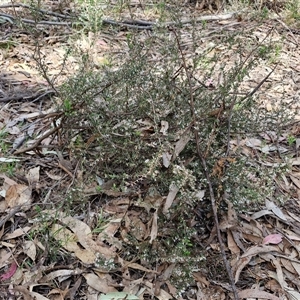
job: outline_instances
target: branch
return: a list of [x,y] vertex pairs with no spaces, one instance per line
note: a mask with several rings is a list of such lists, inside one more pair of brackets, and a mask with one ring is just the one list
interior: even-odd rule
[[[237,12],[220,15],[215,15],[203,16],[193,19],[194,18],[183,19],[178,21],[174,21],[159,23],[149,21],[137,20],[131,20],[117,21],[110,19],[103,19],[101,24],[106,24],[116,26],[128,28],[140,30],[152,30],[156,27],[160,28],[163,27],[174,26],[178,24],[185,25],[187,24],[198,23],[205,21],[213,21],[224,20],[232,18],[236,16]],[[2,17],[11,23],[13,23],[17,20],[24,23],[38,25],[45,25],[68,26],[72,26],[73,22],[46,21],[41,21],[37,22],[33,20],[29,19],[21,18],[17,18],[9,14],[0,13],[0,17]],[[40,10],[34,9],[46,14],[66,19],[75,18],[70,16],[59,14],[45,10],[39,9]],[[23,4],[17,4],[15,5],[4,5],[0,6],[0,8],[15,7],[24,7],[29,9],[30,6]]]
[[71,18],[73,17],[66,15],[50,11],[42,9],[38,9],[35,7],[30,6],[25,4],[19,3],[14,4],[12,3],[13,4],[8,4],[0,5],[0,9],[5,8],[9,8],[22,7],[31,10],[42,12],[43,14],[50,15],[66,19]]
[[[230,281],[234,297],[235,300],[239,300],[239,298],[234,279],[232,271],[229,263],[226,257],[225,248],[221,235],[218,218],[218,215],[216,201],[211,179],[209,173],[207,164],[203,153],[200,148],[200,140],[199,135],[197,130],[194,130],[194,134],[196,143],[197,153],[202,165],[209,189],[209,193],[216,227],[218,240],[220,245],[220,249],[222,254],[223,261],[225,265]],[[185,57],[181,48],[179,38],[177,33],[175,29],[169,29],[174,33],[178,49],[179,50],[182,62],[187,78],[189,87],[190,95],[190,99],[189,99],[192,116],[194,125],[196,123],[197,118],[194,105],[193,85],[192,84],[191,75],[188,68]]]
[[41,142],[45,139],[51,135],[55,133],[61,128],[62,128],[62,123],[64,122],[60,121],[62,122],[58,125],[60,126],[55,127],[48,132],[42,136],[32,145],[26,148],[18,150],[19,151],[11,152],[16,155],[19,154],[27,152],[33,150],[38,147]]

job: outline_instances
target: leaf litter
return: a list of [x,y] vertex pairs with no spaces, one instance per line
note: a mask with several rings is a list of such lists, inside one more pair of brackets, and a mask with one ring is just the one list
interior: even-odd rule
[[[21,166],[17,176],[0,175],[2,179],[0,210],[2,215],[0,260],[2,285],[7,291],[0,290],[1,295],[22,295],[24,299],[79,299],[79,294],[86,299],[181,299],[170,279],[176,271],[176,264],[185,263],[178,258],[165,256],[163,240],[168,234],[166,228],[158,228],[158,217],[161,210],[166,216],[176,197],[178,187],[171,184],[168,195],[150,194],[141,199],[138,192],[129,193],[114,190],[112,185],[102,189],[94,185],[83,188],[82,198],[100,194],[107,197],[100,210],[88,211],[88,217],[66,215],[60,210],[45,209],[39,211],[39,199],[57,204],[62,200],[55,194],[55,190],[68,188],[73,177],[72,170],[63,163],[63,155],[57,160],[57,151],[50,147],[59,145],[59,140],[46,137],[39,142],[40,137],[51,131],[52,118],[56,117],[56,109],[47,101],[37,103],[54,91],[40,76],[28,54],[34,49],[29,37],[20,33],[19,42],[12,49],[7,60],[0,65],[7,71],[0,73],[1,88],[4,92],[0,100],[3,104],[0,113],[0,129],[7,134],[6,141],[12,145],[11,157],[1,157],[0,163],[18,162]],[[288,141],[288,134],[299,135],[298,122],[285,136],[277,137],[272,134],[240,141],[231,141],[232,149],[240,149],[244,155],[257,155],[259,163],[271,166],[282,162],[274,160],[273,152],[291,155],[291,170],[276,182],[279,190],[290,195],[292,200],[281,208],[268,198],[263,210],[244,215],[237,213],[228,203],[228,213],[223,215],[220,225],[223,237],[227,242],[227,251],[236,282],[239,288],[239,297],[247,299],[255,298],[268,299],[300,299],[299,264],[300,239],[299,196],[300,179],[298,167],[300,163],[297,154]],[[196,257],[194,269],[190,270],[194,279],[190,287],[188,299],[224,299],[230,290],[229,285],[222,282],[213,269],[214,277],[209,275],[210,269]],[[88,37],[80,39],[77,43],[83,51],[91,51],[95,65],[104,63],[106,52],[123,48],[125,38],[121,32],[117,37],[99,37],[96,50],[90,45],[94,35],[90,32]],[[277,104],[273,101],[283,92],[288,96],[282,101],[289,102],[293,93],[292,83],[283,75],[291,70],[285,64],[274,79],[274,89],[260,94],[260,104],[268,111],[275,109]],[[64,51],[53,34],[46,56],[49,62],[49,74],[58,76],[62,82],[67,75],[59,72],[64,56]],[[220,259],[216,252],[220,251],[212,229],[209,237],[201,234],[196,239],[201,245],[206,244],[204,256],[217,267]],[[159,257],[154,264],[126,253],[136,240],[141,248],[145,242],[152,244],[152,251],[157,251]],[[173,153],[165,151],[162,155],[163,164],[167,169],[171,161],[178,157],[189,141],[189,134],[178,133]],[[300,59],[296,52],[289,53],[288,44],[281,55],[293,65]],[[256,78],[265,76],[267,69],[261,68],[253,71],[251,79],[244,88],[249,89]],[[14,151],[26,146],[27,159],[13,157]],[[145,137],[153,128],[153,124],[146,122],[139,129]],[[44,243],[46,237],[57,246],[57,253],[49,253],[48,245]],[[76,70],[76,63],[70,56],[66,64],[70,70]],[[262,33],[269,26],[263,25],[256,33],[258,39],[262,37]],[[299,104],[294,103],[295,118],[300,119]],[[170,129],[165,121],[161,128],[163,135]],[[36,153],[36,148],[29,149],[31,145],[38,145],[40,153]],[[256,180],[256,174],[249,174],[249,180]],[[59,258],[50,263],[49,255]],[[219,80],[208,79],[210,86]],[[43,195],[43,190],[49,190],[48,198]],[[203,191],[199,191],[199,199],[203,199]],[[35,231],[45,236],[34,236]],[[113,38],[114,44],[107,41]],[[71,162],[72,156],[66,161]],[[282,76],[285,80],[282,86]],[[190,42],[187,37],[186,44]]]

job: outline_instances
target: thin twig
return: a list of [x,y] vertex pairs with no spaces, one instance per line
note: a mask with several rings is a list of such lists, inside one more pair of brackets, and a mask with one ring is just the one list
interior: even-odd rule
[[2,17],[10,19],[11,21],[10,23],[17,21],[18,21],[29,24],[40,25],[48,25],[65,26],[71,26],[72,24],[72,22],[68,22],[50,21],[41,21],[37,22],[33,20],[29,19],[21,18],[17,18],[11,15],[3,13],[0,13],[0,17]]
[[18,150],[12,153],[15,154],[15,155],[27,152],[33,150],[38,147],[41,142],[45,139],[59,130],[62,126],[62,122],[56,127],[55,127],[48,132],[42,136],[32,145],[26,148]]
[[1,219],[0,220],[0,228],[2,228],[3,224],[4,226],[6,222],[22,209],[22,207],[26,205],[27,204],[24,204],[17,206],[10,210],[10,212],[6,216]]
[[[236,93],[233,99],[230,104],[230,106],[225,108],[225,109],[229,111],[227,121],[227,128],[228,126],[227,133],[227,147],[225,156],[226,158],[229,154],[230,148],[230,142],[231,124],[231,120],[234,108],[236,104],[238,98]],[[267,33],[263,40],[251,51],[250,52],[238,67],[232,79],[230,80],[235,80],[239,74],[239,70],[241,70],[246,63],[253,55],[262,44],[269,36],[274,29],[275,28],[271,28]],[[255,93],[269,77],[275,69],[277,65],[277,63],[274,69],[267,77],[263,79],[263,81],[258,84],[251,92],[246,94],[240,101],[241,102],[254,95]]]
[[[234,106],[236,103],[237,96],[231,104],[229,114],[227,120],[228,133],[227,142],[227,150],[225,156],[227,156],[229,155],[230,147],[230,141],[231,125],[231,121],[233,113]],[[275,70],[278,64],[278,62],[275,66],[260,83],[249,93],[241,99],[241,102],[254,95],[259,89],[266,81],[271,75]]]

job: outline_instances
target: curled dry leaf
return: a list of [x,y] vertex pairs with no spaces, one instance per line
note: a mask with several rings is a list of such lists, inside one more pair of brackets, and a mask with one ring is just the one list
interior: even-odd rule
[[235,276],[235,283],[238,282],[239,278],[241,272],[244,268],[250,261],[252,257],[251,256],[247,256],[249,257],[242,258],[239,260],[237,264],[237,268]]
[[228,247],[232,254],[238,254],[240,253],[240,249],[236,243],[234,239],[231,231],[229,229],[227,232],[228,236],[227,234],[227,241]]

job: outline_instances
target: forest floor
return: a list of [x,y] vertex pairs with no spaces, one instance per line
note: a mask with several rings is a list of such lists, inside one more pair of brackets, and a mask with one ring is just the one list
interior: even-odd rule
[[[193,230],[193,236],[181,240],[168,238],[181,228],[181,221],[166,223],[164,228],[158,220],[163,209],[166,214],[166,200],[172,197],[172,191],[161,195],[156,186],[129,178],[127,184],[136,184],[129,192],[117,187],[113,177],[108,180],[100,175],[92,155],[85,158],[85,170],[72,151],[77,142],[71,138],[66,146],[61,133],[63,123],[55,122],[65,114],[59,108],[65,105],[56,93],[60,85],[81,69],[77,56],[67,53],[74,47],[81,56],[87,53],[95,70],[109,64],[114,68],[129,49],[128,34],[135,30],[136,37],[140,42],[150,35],[157,21],[160,7],[152,5],[149,9],[138,1],[132,1],[121,9],[107,10],[101,16],[104,24],[99,31],[83,30],[88,19],[81,19],[72,27],[68,16],[80,7],[71,2],[43,1],[43,18],[37,21],[32,8],[11,3],[0,5],[0,217],[0,264],[1,272],[0,299],[162,299],[233,299],[235,289],[240,299],[300,299],[300,159],[298,155],[300,143],[300,35],[299,16],[295,20],[281,7],[267,7],[262,3],[259,9],[261,15],[267,8],[270,13],[263,18],[257,16],[254,8],[237,8],[229,13],[220,7],[217,1],[207,1],[206,5],[191,3],[180,4],[184,19],[180,41],[187,57],[215,45],[207,55],[222,55],[222,64],[228,67],[235,64],[239,48],[229,49],[218,40],[220,36],[238,31],[238,37],[246,44],[266,40],[274,51],[252,69],[242,84],[242,90],[252,90],[272,71],[271,75],[260,88],[256,100],[261,111],[272,112],[284,107],[294,119],[282,128],[279,137],[276,129],[238,141],[242,155],[256,159],[257,164],[273,169],[280,165],[281,172],[258,183],[263,186],[267,182],[272,182],[274,193],[259,204],[242,211],[238,210],[228,202],[223,212],[219,212],[219,228],[215,226],[208,202],[201,195],[192,215],[184,220]],[[190,20],[211,15],[212,20],[201,20],[192,26],[202,32],[201,46],[197,49],[193,48]],[[217,234],[219,229],[224,242],[226,256],[235,283],[234,287],[224,263]],[[145,122],[140,124],[145,135],[152,130],[151,124]],[[129,20],[146,20],[153,23],[125,23]],[[90,145],[96,137],[90,135],[84,145]],[[156,61],[156,48],[147,54]],[[167,252],[167,248],[178,247],[181,252]],[[217,85],[218,79],[212,78],[211,86]],[[237,146],[237,140],[232,140],[232,147]]]

